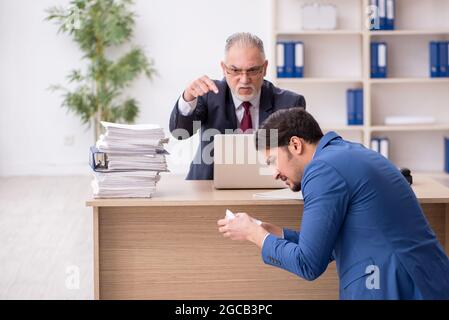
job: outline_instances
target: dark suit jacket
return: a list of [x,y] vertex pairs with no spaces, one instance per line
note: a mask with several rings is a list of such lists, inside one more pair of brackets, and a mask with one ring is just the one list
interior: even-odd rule
[[[200,121],[201,132],[200,130],[201,141],[197,152],[190,166],[186,180],[213,180],[213,163],[206,163],[202,156],[203,152],[213,159],[213,135],[220,133],[224,134],[226,129],[237,129],[238,122],[230,89],[224,79],[214,81],[220,93],[217,94],[210,92],[203,96],[198,98],[197,105],[193,113],[188,116],[183,116],[179,111],[177,101],[171,114],[169,126],[170,131],[174,137],[180,140],[193,136],[199,128],[199,125],[194,126],[194,121]],[[292,92],[278,88],[268,81],[264,80],[261,90],[260,104],[259,109],[259,125],[270,115],[276,111],[284,108],[299,107],[305,108],[306,104],[303,96]],[[184,135],[179,135],[174,129],[183,129]],[[208,129],[216,129],[210,134],[203,134]]]

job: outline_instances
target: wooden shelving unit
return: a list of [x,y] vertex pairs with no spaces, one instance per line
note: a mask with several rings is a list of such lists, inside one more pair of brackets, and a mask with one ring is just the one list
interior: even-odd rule
[[[340,0],[336,1],[318,0],[312,2],[333,3],[338,9],[338,25],[336,30],[301,30],[300,6],[312,0],[272,0],[272,57],[276,58],[276,41],[281,40],[302,40],[305,45],[305,55],[304,78],[276,78],[275,63],[272,63],[270,74],[276,85],[303,94],[307,102],[307,108],[317,119],[325,131],[337,131],[346,139],[358,141],[368,147],[373,136],[385,136],[390,138],[390,159],[398,166],[405,166],[422,171],[443,172],[443,137],[449,135],[449,78],[430,78],[428,72],[429,57],[428,48],[429,41],[449,41],[449,0],[396,0],[396,12],[395,31],[371,31],[365,26],[365,8],[369,5],[369,0]],[[386,41],[388,46],[388,79],[370,79],[370,41]],[[346,122],[346,91],[350,88],[364,88],[364,126],[348,126]],[[385,116],[430,115],[436,118],[435,124],[427,125],[404,125],[392,126],[384,124]],[[416,23],[416,16],[419,12],[421,18]]]
[[360,78],[361,79],[353,78],[354,79],[348,78],[320,78],[316,77],[318,78],[297,78],[295,79],[291,78],[287,78],[277,79],[277,83],[282,84],[294,85],[297,84],[318,83],[361,83],[364,81]]

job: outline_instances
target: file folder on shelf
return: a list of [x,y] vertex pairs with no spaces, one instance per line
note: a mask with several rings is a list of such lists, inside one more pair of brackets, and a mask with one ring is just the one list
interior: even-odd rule
[[439,63],[440,65],[439,52],[439,43],[435,41],[431,41],[429,45],[430,69],[430,77],[439,77],[440,73],[440,68]]
[[285,71],[286,77],[290,78],[294,77],[294,68],[295,48],[295,44],[292,42],[285,42],[284,45],[284,53]]
[[356,106],[355,111],[355,124],[358,125],[363,125],[363,89],[358,89],[354,90]]
[[387,45],[385,42],[382,42],[378,43],[378,65],[377,63],[378,71],[378,78],[386,78],[387,76]]
[[378,72],[378,65],[377,67],[378,61],[378,48],[377,43],[372,42],[370,45],[370,62],[371,78],[375,78],[377,76]]
[[370,29],[371,31],[380,30],[379,12],[378,1],[379,0],[370,0],[369,3],[370,8],[369,9],[373,11],[368,12],[371,14],[369,18],[370,18]]
[[381,137],[383,138],[379,138],[379,150],[380,154],[386,158],[387,160],[389,157],[389,139],[385,137]]
[[446,65],[446,72],[445,76],[448,77],[449,77],[449,41],[447,41],[444,43],[446,50],[446,58],[447,56]]
[[284,42],[282,42],[278,41],[276,45],[276,57],[277,77],[279,78],[283,78],[287,77],[286,71],[285,58],[285,47]]
[[394,30],[395,28],[395,0],[386,0],[386,21],[385,30]]
[[356,123],[356,104],[354,90],[352,89],[348,89],[346,93],[347,105],[347,124],[350,125],[355,125]]
[[439,42],[438,44],[439,58],[439,76],[442,77],[448,77],[449,75],[448,62],[448,46],[449,42]]
[[379,153],[383,156],[388,159],[389,157],[389,139],[385,137],[373,137],[371,140],[371,142],[370,149]]
[[370,149],[376,152],[379,152],[380,151],[379,146],[379,139],[375,138],[372,138],[371,140]]
[[277,48],[277,71],[278,69],[277,76],[279,78],[290,78],[294,77],[294,73],[295,45],[292,41],[278,41]]
[[449,137],[445,137],[444,143],[445,149],[445,170],[448,174],[449,172]]
[[371,78],[387,78],[387,44],[384,42],[372,42],[370,47],[371,59]]
[[380,30],[384,30],[386,29],[387,19],[387,0],[378,0],[378,6],[379,18]]
[[363,125],[363,89],[348,89],[346,93],[347,105],[347,125]]
[[294,63],[294,72],[293,76],[296,78],[301,78],[303,77],[304,69],[304,43],[299,41],[294,43],[294,58],[295,56]]

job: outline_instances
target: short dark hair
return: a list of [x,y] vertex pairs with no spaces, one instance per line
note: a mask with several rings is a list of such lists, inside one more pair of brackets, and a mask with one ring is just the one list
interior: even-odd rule
[[273,130],[277,130],[277,148],[287,146],[290,142],[291,137],[296,136],[303,139],[308,143],[316,144],[323,136],[322,130],[319,125],[312,115],[302,108],[296,107],[294,108],[282,109],[269,116],[262,124],[255,136],[257,149],[264,147],[267,149],[274,147],[272,144],[276,143],[276,141],[272,141],[270,134]]

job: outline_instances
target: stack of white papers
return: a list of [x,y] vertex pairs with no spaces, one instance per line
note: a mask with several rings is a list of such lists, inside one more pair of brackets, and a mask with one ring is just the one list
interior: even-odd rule
[[101,135],[96,144],[98,151],[106,155],[107,163],[107,168],[102,170],[94,172],[94,179],[91,184],[95,198],[134,198],[139,197],[150,198],[152,194],[156,191],[156,185],[160,178],[159,172],[168,171],[165,155],[164,144],[168,142],[168,138],[165,138],[164,130],[158,126],[150,124],[146,125],[130,125],[118,124],[107,122],[100,122],[106,129],[105,134]]
[[156,184],[160,179],[160,175],[155,171],[129,171],[125,172],[95,172],[95,178],[91,184],[96,198],[120,198],[127,197],[125,198],[142,197],[151,197],[151,194],[155,192],[156,188]]
[[168,142],[168,138],[166,138],[163,129],[155,125],[131,125],[117,124],[106,122],[100,122],[106,129],[106,133],[100,136],[96,146],[99,151],[108,153],[133,154],[148,154],[153,155],[157,153],[162,153],[164,150],[163,144]]

